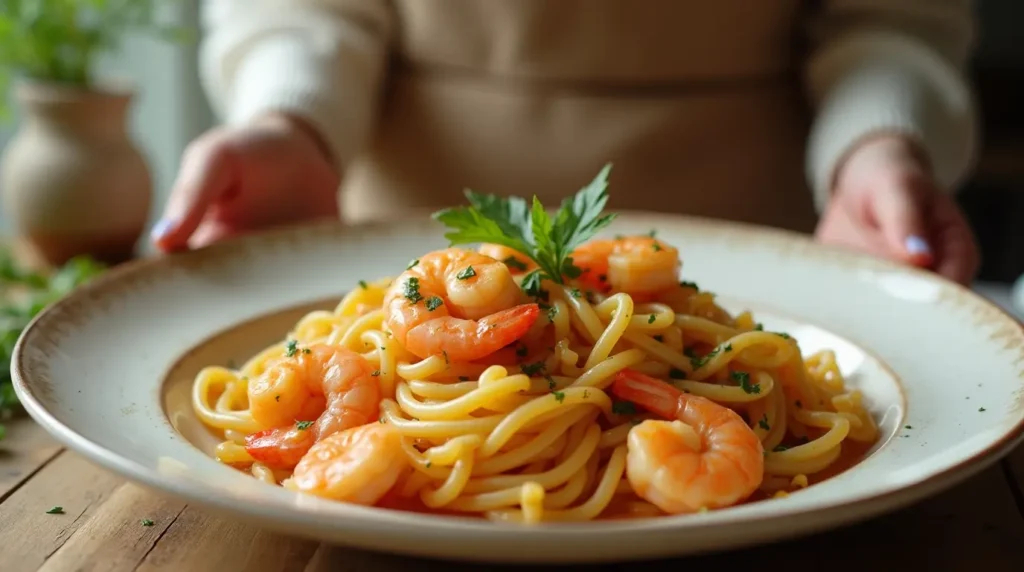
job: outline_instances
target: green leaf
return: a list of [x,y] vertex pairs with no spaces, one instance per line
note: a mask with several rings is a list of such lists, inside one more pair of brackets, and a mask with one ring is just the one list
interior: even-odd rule
[[520,197],[505,198],[466,190],[465,195],[471,206],[445,209],[434,213],[433,218],[447,226],[449,230],[445,235],[452,246],[465,244],[492,243],[508,247],[525,255],[538,265],[539,270],[528,274],[523,281],[523,289],[540,293],[540,283],[544,278],[560,283],[580,276],[581,270],[574,265],[571,255],[575,249],[593,237],[614,220],[615,214],[602,214],[608,199],[607,187],[611,164],[604,166],[595,178],[575,195],[564,200],[553,218],[535,195],[530,205]]

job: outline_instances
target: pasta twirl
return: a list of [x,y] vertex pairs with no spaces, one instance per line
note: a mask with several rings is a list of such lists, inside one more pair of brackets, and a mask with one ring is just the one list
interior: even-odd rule
[[[679,282],[678,251],[651,236],[592,240],[572,235],[600,210],[577,198],[554,222],[533,218],[532,226],[548,225],[557,256],[545,257],[541,240],[520,239],[482,246],[479,252],[453,248],[426,254],[398,276],[360,283],[331,311],[315,311],[302,318],[281,342],[267,348],[236,370],[212,366],[201,371],[193,384],[193,407],[204,423],[224,436],[215,456],[263,481],[343,501],[432,513],[474,515],[497,521],[532,523],[644,517],[721,508],[743,502],[785,497],[843,469],[878,439],[878,430],[858,391],[848,389],[830,351],[803,356],[796,340],[783,333],[765,331],[749,312],[733,316],[691,282]],[[293,412],[296,417],[274,427],[264,421]],[[264,411],[254,415],[253,400],[258,393]]]

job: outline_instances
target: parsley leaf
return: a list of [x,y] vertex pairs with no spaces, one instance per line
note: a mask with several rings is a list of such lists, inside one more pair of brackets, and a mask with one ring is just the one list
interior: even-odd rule
[[749,373],[740,371],[731,372],[731,378],[738,383],[738,384],[743,391],[748,394],[760,394],[761,389],[759,384],[751,384]]
[[472,266],[468,266],[468,267],[461,271],[456,275],[456,278],[461,281],[461,280],[465,280],[470,278],[476,276],[476,273]]
[[305,430],[309,428],[309,427],[313,425],[313,421],[298,421],[296,424],[296,428],[300,430]]
[[298,353],[297,342],[296,340],[289,340],[286,345],[286,357],[293,357]]
[[507,198],[481,194],[468,190],[464,193],[471,206],[445,209],[434,213],[433,218],[451,229],[445,235],[451,246],[484,242],[503,245],[523,254],[537,264],[539,270],[529,283],[524,279],[524,290],[531,285],[539,289],[540,280],[547,279],[563,285],[565,278],[577,278],[582,271],[572,263],[571,252],[595,235],[615,218],[614,214],[601,214],[608,200],[607,181],[611,167],[608,163],[589,184],[574,195],[564,200],[554,216],[550,215],[535,195],[530,203],[520,197]]
[[525,271],[528,266],[517,258],[513,256],[507,256],[502,262],[507,266],[512,269],[520,271]]
[[404,285],[403,296],[413,304],[423,299],[421,294],[419,292],[419,279],[415,277],[409,277]]
[[63,507],[59,506],[55,506],[50,509],[46,511],[46,514],[65,514]]
[[552,395],[554,395],[555,399],[560,403],[564,402],[565,396],[564,392],[553,392]]
[[153,520],[149,519],[141,519],[141,524],[146,527],[151,527],[155,524]]
[[427,310],[432,312],[442,305],[444,304],[441,298],[436,296],[432,296],[426,300],[425,306]]

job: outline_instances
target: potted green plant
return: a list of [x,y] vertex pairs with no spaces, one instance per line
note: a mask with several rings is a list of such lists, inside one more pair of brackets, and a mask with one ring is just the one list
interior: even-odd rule
[[146,223],[151,205],[151,178],[147,162],[128,133],[127,118],[135,90],[129,85],[99,78],[97,67],[99,57],[117,50],[126,32],[152,33],[162,38],[177,40],[184,37],[180,29],[162,24],[160,14],[176,0],[0,0],[0,111],[9,116],[3,104],[9,94],[21,110],[20,127],[4,151],[0,167],[1,208],[20,236],[46,261],[57,266],[78,255],[86,254],[110,264],[131,258]]

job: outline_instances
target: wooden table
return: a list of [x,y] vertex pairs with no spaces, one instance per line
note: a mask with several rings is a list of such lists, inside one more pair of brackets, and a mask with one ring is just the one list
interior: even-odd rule
[[[215,517],[198,508],[140,487],[90,463],[77,454],[63,449],[28,418],[10,422],[7,440],[0,442],[0,572],[85,570],[110,571],[132,570],[188,572],[395,571],[442,570],[446,572],[516,568],[435,562],[326,545],[262,530],[243,522]],[[798,540],[730,553],[653,563],[592,567],[596,570],[684,570],[717,571],[725,564],[739,564],[747,571],[782,569],[839,571],[908,568],[925,571],[1024,571],[1024,447],[1017,449],[1010,457],[956,488],[910,508],[851,527]],[[53,506],[63,507],[63,514],[47,514]]]

